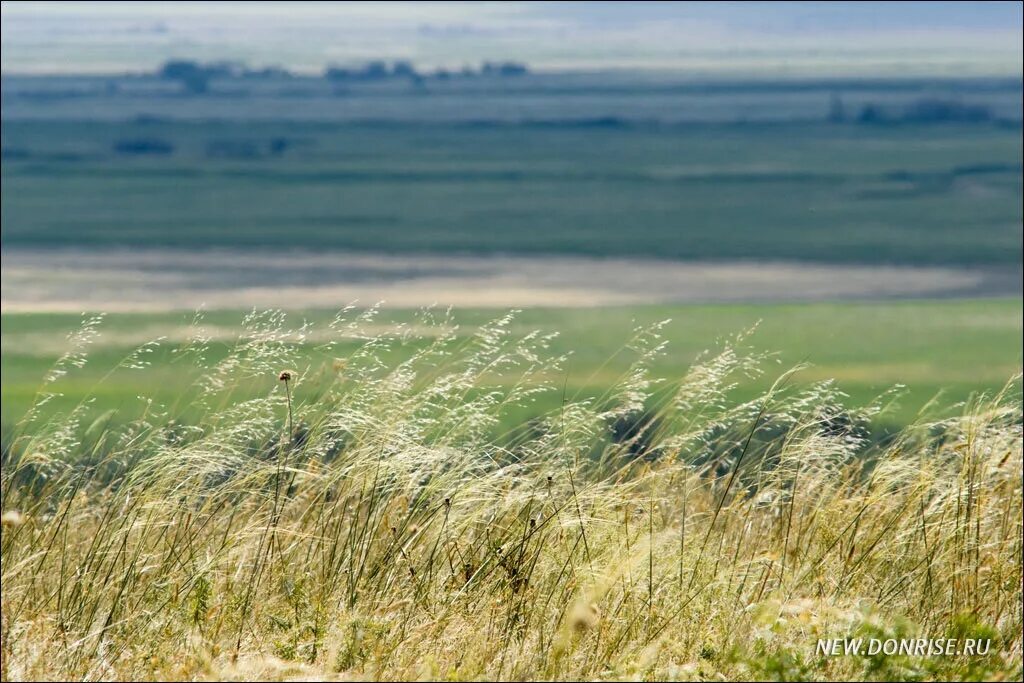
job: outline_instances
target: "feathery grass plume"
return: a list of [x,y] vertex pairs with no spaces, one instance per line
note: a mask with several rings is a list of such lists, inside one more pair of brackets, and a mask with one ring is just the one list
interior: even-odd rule
[[[862,679],[1019,678],[1021,668],[1022,466],[1020,376],[995,396],[975,398],[955,417],[920,422],[877,439],[872,426],[890,397],[858,409],[830,382],[798,387],[787,372],[762,395],[741,403],[729,398],[737,376],[761,373],[768,357],[749,350],[745,335],[702,357],[683,378],[656,377],[649,367],[665,348],[657,327],[639,331],[622,349],[636,361],[603,397],[567,396],[560,379],[565,358],[549,354],[550,335],[516,331],[512,314],[468,330],[455,325],[450,312],[424,311],[411,326],[381,325],[377,311],[349,308],[330,323],[322,339],[307,323],[291,329],[283,312],[251,312],[234,346],[212,365],[196,362],[194,389],[170,406],[143,403],[140,417],[93,416],[88,400],[65,414],[27,424],[2,454],[2,672],[4,680],[67,679],[328,678],[432,679],[759,678]],[[988,638],[993,643],[986,657],[817,657],[816,639],[848,636]],[[546,393],[557,398],[559,407],[507,432],[507,417]],[[121,369],[147,373],[137,354]]]

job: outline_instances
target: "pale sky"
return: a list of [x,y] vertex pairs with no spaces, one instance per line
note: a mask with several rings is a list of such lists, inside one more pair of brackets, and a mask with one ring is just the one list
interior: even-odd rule
[[520,60],[539,70],[626,68],[784,73],[909,73],[1019,75],[1022,71],[1022,5],[1018,2],[913,2],[861,3],[781,2],[669,3],[549,2],[463,3],[441,2],[386,3],[108,2],[3,2],[0,67],[4,73],[98,73],[149,70],[168,58],[240,59],[254,66],[279,65],[299,71],[320,72],[326,64],[353,64],[370,59],[409,59],[422,68],[455,67],[487,60]]

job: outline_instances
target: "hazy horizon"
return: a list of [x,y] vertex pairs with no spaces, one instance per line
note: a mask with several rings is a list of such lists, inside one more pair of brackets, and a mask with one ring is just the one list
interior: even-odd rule
[[68,3],[3,3],[0,68],[4,74],[99,74],[147,71],[168,59],[237,60],[256,66],[280,66],[301,73],[315,73],[332,64],[350,65],[373,59],[408,60],[421,68],[455,68],[488,60],[524,61],[537,71],[651,69],[707,74],[804,75],[1019,75],[1022,71],[1022,12],[1020,3],[817,3],[778,2],[676,3],[308,3]]

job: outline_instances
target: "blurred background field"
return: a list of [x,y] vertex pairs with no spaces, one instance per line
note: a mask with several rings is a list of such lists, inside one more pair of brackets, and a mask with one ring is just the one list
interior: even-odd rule
[[[112,313],[86,367],[65,379],[63,404],[74,404],[131,346],[165,334],[175,343],[198,306],[220,342],[234,340],[243,310],[287,308],[290,320],[324,320],[343,305],[386,303],[386,321],[408,320],[425,304],[454,305],[467,330],[509,308],[524,308],[516,327],[560,332],[557,349],[576,351],[563,381],[574,390],[598,393],[625,364],[608,360],[636,325],[671,317],[669,350],[657,371],[678,376],[702,348],[762,321],[751,344],[778,353],[781,364],[808,362],[798,381],[833,378],[859,402],[902,382],[911,388],[890,419],[905,422],[940,388],[950,403],[1001,385],[1021,363],[1022,166],[1020,53],[1012,6],[943,6],[924,18],[914,6],[891,5],[883,18],[865,5],[775,6],[770,17],[744,5],[520,6],[381,6],[354,13],[342,6],[251,7],[215,4],[181,13],[101,4],[94,8],[5,5],[2,99],[3,425],[9,431],[84,311]],[[187,374],[161,360],[145,381],[117,372],[98,389],[96,410],[134,405],[139,395],[171,397]]]
[[[1019,267],[1021,244],[1021,84],[1018,80],[938,80],[751,82],[699,82],[614,75],[600,80],[525,75],[471,78],[475,87],[387,78],[381,85],[358,82],[332,98],[325,78],[278,79],[276,86],[245,76],[214,79],[204,93],[181,92],[179,83],[158,78],[20,78],[4,81],[3,229],[5,246],[30,245],[325,248],[392,253],[510,253],[915,264],[999,264]],[[141,79],[162,87],[156,93],[137,84]]]

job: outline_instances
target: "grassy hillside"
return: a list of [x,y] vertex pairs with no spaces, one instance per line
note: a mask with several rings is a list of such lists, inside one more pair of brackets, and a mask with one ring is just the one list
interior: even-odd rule
[[[962,407],[946,420],[919,422],[881,442],[867,437],[877,406],[847,408],[829,385],[795,386],[780,368],[767,367],[770,388],[737,403],[729,386],[763,366],[740,345],[722,348],[682,375],[651,368],[663,337],[650,329],[631,340],[631,365],[598,401],[568,399],[507,441],[490,436],[508,411],[530,401],[538,379],[558,395],[563,363],[541,337],[518,335],[505,317],[465,335],[444,328],[399,363],[390,335],[379,336],[357,312],[316,340],[327,354],[344,351],[327,373],[309,373],[276,315],[249,318],[252,333],[207,367],[200,341],[175,366],[145,367],[145,349],[125,363],[144,386],[167,388],[167,375],[198,373],[196,390],[185,395],[200,419],[187,425],[155,403],[129,424],[84,420],[81,411],[55,421],[35,416],[2,453],[4,680],[97,679],[644,680],[1012,680],[1021,678],[1021,412],[1019,380],[997,396]],[[1020,305],[978,304],[959,312],[923,306],[881,312],[831,341],[839,355],[887,344],[894,363],[905,357],[873,325],[913,319],[920,339],[953,333],[950,317],[973,332],[941,348],[979,359],[962,372],[990,371],[992,356],[968,344],[1015,321],[1019,345]],[[956,639],[948,657],[894,649],[868,655],[867,642],[918,638]],[[859,655],[823,655],[818,640],[862,638]],[[365,337],[357,350],[331,346],[361,328]],[[72,354],[55,368],[74,377],[82,356]],[[575,341],[594,353],[603,336]],[[248,398],[237,388],[256,382],[262,390]],[[793,323],[802,313],[782,311],[777,317]]]
[[550,124],[351,124],[220,121],[173,122],[148,119],[114,123],[5,120],[3,131],[2,225],[4,244],[169,245],[198,248],[221,245],[333,248],[396,252],[522,252],[704,259],[795,259],[833,262],[960,263],[1020,264],[1021,260],[1021,138],[1019,125],[906,123],[867,125],[812,122],[666,125],[641,121]]

